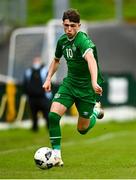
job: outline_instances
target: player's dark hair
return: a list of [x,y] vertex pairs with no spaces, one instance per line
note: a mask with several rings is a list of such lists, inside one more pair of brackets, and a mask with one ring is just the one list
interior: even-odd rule
[[69,21],[77,23],[80,23],[80,16],[79,12],[75,9],[70,9],[66,11],[65,11],[62,18],[63,22],[65,19],[69,19]]

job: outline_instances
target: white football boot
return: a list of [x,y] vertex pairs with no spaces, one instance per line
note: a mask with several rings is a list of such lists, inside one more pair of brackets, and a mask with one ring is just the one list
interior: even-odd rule
[[104,116],[104,111],[102,107],[100,102],[96,102],[95,107],[94,105],[93,113],[97,115],[95,116],[99,119],[102,119]]
[[61,157],[61,151],[56,149],[53,150],[55,154],[55,159],[56,161],[55,166],[63,166],[64,164]]
[[55,166],[60,166],[61,168],[64,164],[64,163],[61,158],[57,157],[56,158],[56,162]]

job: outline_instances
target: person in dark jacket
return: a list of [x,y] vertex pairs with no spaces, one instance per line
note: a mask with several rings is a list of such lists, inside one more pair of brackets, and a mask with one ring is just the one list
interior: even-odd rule
[[40,57],[34,57],[32,67],[29,68],[25,70],[23,83],[24,91],[28,98],[29,103],[32,116],[32,130],[34,131],[38,131],[38,112],[41,111],[44,117],[46,122],[47,128],[49,127],[48,115],[50,108],[51,100],[52,96],[52,92],[45,92],[42,86],[43,83],[48,73],[47,68],[42,62]]

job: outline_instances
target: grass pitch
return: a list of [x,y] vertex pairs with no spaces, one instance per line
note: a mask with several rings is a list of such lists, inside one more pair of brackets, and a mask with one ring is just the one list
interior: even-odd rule
[[14,129],[2,131],[0,133],[0,179],[64,179],[125,179],[136,178],[136,121],[127,122],[119,123],[114,122],[102,123],[97,123],[93,130],[86,135],[80,135],[76,130],[76,125],[66,125],[62,126],[62,155],[64,163],[64,167],[55,167],[48,170],[42,170],[36,167],[34,163],[33,156],[35,152],[39,147],[46,146],[50,146],[48,132],[42,127],[38,133],[34,133],[27,129]]

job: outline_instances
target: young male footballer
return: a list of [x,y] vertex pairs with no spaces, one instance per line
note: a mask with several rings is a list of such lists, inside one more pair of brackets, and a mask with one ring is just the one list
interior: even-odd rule
[[61,137],[60,120],[68,108],[69,108],[75,103],[77,109],[79,114],[78,120],[77,129],[80,134],[85,134],[95,125],[97,117],[99,119],[103,118],[104,113],[101,107],[100,103],[96,103],[96,96],[97,94],[101,96],[103,91],[101,86],[100,86],[103,81],[101,73],[99,68],[97,54],[96,46],[91,40],[86,33],[80,31],[80,15],[77,10],[73,9],[69,9],[64,13],[62,18],[65,35],[64,33],[59,39],[56,47],[55,56],[49,68],[48,74],[43,87],[47,92],[51,90],[51,79],[54,74],[57,70],[58,67],[61,62],[60,59],[63,55],[67,63],[68,70],[67,75],[64,79],[53,99],[49,115],[49,129],[51,145],[55,152],[57,157],[56,164],[62,167],[63,163],[61,156]]

